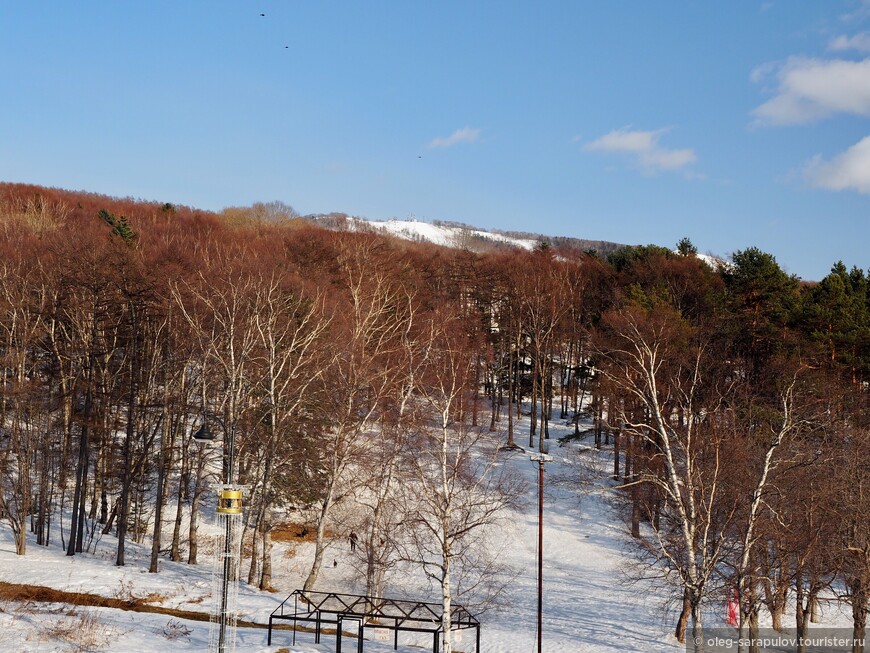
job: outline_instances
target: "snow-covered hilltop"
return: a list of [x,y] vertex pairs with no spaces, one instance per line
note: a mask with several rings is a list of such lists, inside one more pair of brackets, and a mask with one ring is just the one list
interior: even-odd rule
[[514,247],[529,250],[533,249],[540,241],[530,238],[515,238],[479,229],[442,224],[427,223],[415,220],[403,220],[393,219],[385,221],[374,221],[357,218],[350,218],[348,224],[351,229],[360,231],[371,230],[386,233],[403,239],[428,242],[439,245],[451,247],[462,247],[476,239],[490,241],[494,244],[504,244]]
[[307,220],[330,229],[345,231],[380,233],[415,242],[424,242],[446,247],[459,248],[483,252],[499,249],[514,249],[531,250],[543,243],[555,246],[562,246],[579,251],[593,251],[605,255],[624,246],[618,243],[530,233],[494,231],[458,223],[437,221],[431,223],[414,219],[393,219],[380,221],[342,214],[305,216]]

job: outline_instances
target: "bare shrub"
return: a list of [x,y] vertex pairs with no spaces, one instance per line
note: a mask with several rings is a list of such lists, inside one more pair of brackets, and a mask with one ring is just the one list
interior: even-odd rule
[[53,622],[40,630],[34,637],[41,641],[57,641],[62,643],[73,653],[83,653],[107,649],[111,643],[117,639],[116,629],[101,622],[97,614],[89,608],[68,611],[66,617]]
[[183,639],[189,641],[191,629],[175,619],[170,619],[163,629],[163,634],[166,639],[172,641]]
[[133,583],[129,580],[119,579],[119,587],[115,593],[115,598],[126,601],[131,601],[135,599],[133,592]]

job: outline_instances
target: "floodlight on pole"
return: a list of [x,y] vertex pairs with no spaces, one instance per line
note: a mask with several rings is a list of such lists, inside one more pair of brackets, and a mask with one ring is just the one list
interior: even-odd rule
[[194,433],[192,435],[193,440],[200,444],[210,443],[214,441],[215,437],[208,425],[208,421],[203,418],[203,425]]

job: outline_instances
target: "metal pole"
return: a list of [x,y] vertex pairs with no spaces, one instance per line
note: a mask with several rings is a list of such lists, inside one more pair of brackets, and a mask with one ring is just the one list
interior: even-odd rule
[[[230,518],[226,517],[224,550],[223,555],[221,609],[219,617],[219,628],[218,649],[219,653],[225,653],[226,648],[225,642],[228,618],[227,610],[228,590],[231,563],[230,558],[232,543],[232,527]],[[226,471],[225,484],[229,485],[233,484],[234,447],[235,433],[235,423],[230,425],[228,433],[224,423],[225,442],[224,442],[228,460],[228,465]]]
[[230,558],[232,542],[232,529],[230,516],[225,516],[225,541],[223,553],[222,585],[221,606],[219,629],[218,649],[219,653],[225,653],[226,649],[225,644],[225,639],[227,624],[227,616],[228,588],[230,569]]
[[[230,583],[235,582],[238,566],[235,562],[236,552],[234,544],[235,517],[242,514],[242,487],[234,485],[235,423],[228,428],[226,422],[211,412],[211,418],[220,423],[223,430],[222,473],[223,484],[218,499],[217,513],[218,519],[224,519],[224,541],[222,549],[219,608],[214,606],[219,614],[212,613],[209,641],[209,650],[224,653],[235,648],[235,639],[234,635],[235,619],[230,620],[229,610],[235,610],[235,592],[230,598]],[[215,440],[208,427],[209,412],[203,409],[203,425],[191,436],[198,442],[204,443]],[[213,600],[216,600],[217,580],[215,573],[213,589]],[[231,641],[227,644],[227,634],[232,628]],[[217,642],[213,641],[217,624]],[[230,607],[231,597],[234,603]]]
[[543,602],[543,516],[544,494],[544,464],[553,458],[541,452],[540,454],[532,455],[530,459],[539,463],[538,494],[538,559],[537,588],[538,592],[537,603],[537,652],[542,653],[542,624]]
[[542,653],[542,585],[543,563],[543,498],[544,476],[544,462],[543,458],[539,462],[539,487],[538,542],[538,572],[537,585],[538,593],[537,616],[537,649],[538,653]]

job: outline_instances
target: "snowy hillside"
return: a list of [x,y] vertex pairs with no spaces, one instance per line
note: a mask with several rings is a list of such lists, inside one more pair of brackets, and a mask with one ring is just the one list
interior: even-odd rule
[[[97,544],[97,553],[66,557],[57,543],[46,549],[29,542],[27,556],[17,557],[8,527],[0,531],[0,652],[43,653],[66,651],[122,651],[136,653],[194,652],[207,650],[211,571],[207,546],[197,567],[160,560],[161,573],[147,574],[148,548],[129,544],[127,567],[114,566],[115,539],[107,535]],[[550,453],[554,460],[546,466],[544,549],[544,651],[579,653],[672,652],[686,650],[671,635],[675,615],[664,608],[660,590],[647,581],[628,582],[625,573],[629,537],[610,476],[613,449],[598,451],[581,441],[559,445],[558,438],[571,434],[574,427],[551,424]],[[528,452],[516,451],[505,459],[527,481],[529,501],[493,535],[490,545],[503,550],[502,559],[514,572],[504,605],[481,616],[481,653],[526,653],[535,650],[537,530],[536,489],[538,464],[530,461]],[[335,650],[335,635],[325,635],[317,645],[311,632],[300,632],[293,647],[290,631],[275,631],[272,647],[266,645],[268,616],[290,592],[301,587],[312,556],[312,544],[276,544],[275,593],[260,592],[240,583],[239,620],[256,624],[238,628],[239,653],[327,653]],[[12,598],[18,583],[116,599],[138,599],[151,613],[98,607],[96,599],[84,597],[81,605],[35,599]],[[359,579],[350,561],[345,538],[338,538],[326,552],[335,565],[325,565],[317,590],[351,592],[359,589]],[[431,635],[400,634],[400,653],[431,650]],[[723,627],[724,612],[719,605],[710,605],[705,620],[707,627]],[[423,596],[400,577],[394,587],[406,596],[409,591],[424,600],[437,600],[437,595]],[[844,612],[835,607],[826,614],[826,623],[849,624]],[[391,644],[365,641],[366,653],[386,653],[393,650]],[[457,651],[470,653],[475,649],[472,637],[455,644]],[[528,427],[525,419],[518,424],[518,434]],[[343,644],[350,651],[353,637]]]
[[348,223],[350,228],[358,231],[371,230],[391,235],[408,240],[421,241],[449,247],[461,247],[472,239],[477,239],[522,249],[531,250],[538,244],[538,240],[531,238],[514,238],[495,233],[477,229],[441,224],[435,224],[412,220],[399,220],[373,221],[356,218],[350,218]]
[[[669,636],[670,620],[663,620],[659,605],[648,600],[652,588],[623,583],[621,572],[627,535],[607,479],[608,455],[574,442],[559,448],[555,439],[573,429],[554,425],[545,497],[544,572],[544,651],[563,652],[680,651],[681,647]],[[146,574],[148,549],[131,545],[127,567],[114,567],[114,540],[107,535],[98,543],[96,555],[82,554],[67,558],[56,542],[47,550],[30,541],[26,557],[16,557],[8,528],[0,541],[0,582],[34,585],[113,598],[138,598],[152,608],[199,612],[204,617],[208,611],[211,570],[207,552],[200,552],[205,563],[195,567],[161,560],[160,574]],[[78,606],[6,598],[0,605],[0,650],[25,653],[75,650],[151,652],[205,650],[208,639],[208,622],[158,612],[144,613],[101,607]],[[515,452],[506,461],[528,480],[530,501],[495,536],[492,545],[504,549],[503,560],[515,570],[506,605],[482,616],[482,653],[513,653],[533,650],[535,642],[537,510],[534,491],[538,469],[525,452]],[[292,591],[301,586],[312,552],[310,544],[276,544],[276,594],[257,592],[242,583],[239,596],[240,620],[266,624],[270,612]],[[293,648],[289,632],[277,632],[272,647],[267,647],[265,629],[239,628],[239,652],[289,651],[311,653],[335,650],[332,635],[316,646],[310,633],[300,633]],[[326,567],[317,589],[344,591],[353,590],[356,581],[343,537],[326,552],[337,563]],[[431,646],[431,636],[400,635],[400,650],[407,653]],[[393,650],[389,645],[371,641],[364,646],[369,653]],[[473,651],[473,641],[456,644],[459,651]]]
[[605,241],[519,232],[508,232],[490,231],[467,225],[448,222],[437,222],[432,223],[411,219],[404,220],[394,219],[380,221],[348,216],[344,214],[331,214],[327,215],[308,215],[305,219],[329,229],[344,231],[371,232],[380,233],[411,241],[432,243],[441,246],[459,248],[482,252],[504,248],[513,249],[532,250],[543,242],[573,251],[582,252],[593,250],[603,256],[625,246],[622,244]]
[[[424,242],[446,247],[468,249],[472,251],[486,251],[497,248],[509,248],[530,251],[544,242],[563,245],[575,251],[595,251],[604,256],[625,246],[621,244],[605,241],[595,241],[565,237],[555,237],[533,234],[511,235],[450,223],[431,223],[411,219],[405,220],[393,219],[380,221],[342,215],[308,216],[309,220],[328,228],[351,231],[379,233],[410,241]],[[696,257],[715,270],[727,265],[727,260],[712,254],[695,253]]]

